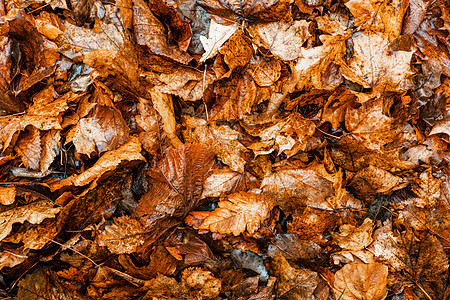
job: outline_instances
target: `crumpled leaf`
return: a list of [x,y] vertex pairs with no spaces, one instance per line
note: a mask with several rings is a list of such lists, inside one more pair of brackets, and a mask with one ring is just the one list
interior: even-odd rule
[[[291,113],[286,118],[280,119],[276,119],[269,123],[264,128],[253,130],[249,127],[246,127],[247,131],[254,136],[259,136],[262,140],[248,147],[255,151],[260,143],[266,143],[270,142],[275,145],[272,147],[279,149],[277,154],[284,153],[289,157],[294,155],[300,151],[306,151],[308,139],[313,135],[316,130],[316,125],[311,121],[303,117],[297,113]],[[271,151],[270,149],[265,151]]]
[[186,129],[183,133],[185,141],[191,143],[202,143],[207,145],[212,149],[223,162],[229,166],[231,170],[243,174],[246,162],[245,158],[245,154],[248,150],[238,141],[242,136],[241,132],[236,131],[225,125],[218,126],[213,122],[208,124],[208,122],[202,119],[185,115],[184,118]]
[[230,70],[230,72],[236,69],[243,68],[250,60],[253,54],[253,49],[250,43],[245,36],[243,30],[238,30],[231,36],[227,42],[223,45],[219,51],[224,57],[223,59],[228,66]]
[[156,54],[171,58],[176,61],[187,65],[192,58],[188,53],[182,51],[176,46],[170,44],[167,37],[167,32],[164,26],[154,15],[144,1],[140,0],[133,0],[133,25],[137,42],[138,44],[147,46],[150,51]]
[[297,234],[277,234],[271,242],[269,246],[267,251],[267,255],[274,258],[281,254],[288,260],[298,260],[309,261],[313,260],[319,256],[322,251],[321,247],[312,241],[310,240],[301,239]]
[[277,59],[266,57],[262,58],[261,56],[253,56],[250,60],[250,68],[248,71],[257,85],[261,87],[265,87],[272,86],[280,78],[281,74],[281,63]]
[[261,223],[270,211],[271,205],[264,199],[263,195],[249,192],[239,192],[229,195],[226,199],[219,202],[217,207],[203,222],[199,228],[202,229],[207,229],[213,232],[228,234],[238,235],[246,230],[251,234],[255,233],[259,228]]
[[42,150],[40,162],[40,172],[46,172],[49,168],[53,162],[55,158],[60,152],[61,147],[60,142],[61,138],[61,134],[59,130],[50,130],[45,133],[41,139],[42,143]]
[[124,216],[120,217],[114,218],[113,223],[105,226],[104,230],[100,231],[97,237],[99,246],[106,246],[112,253],[117,254],[129,253],[136,252],[137,250],[144,242],[143,233],[144,235],[144,226],[137,220],[129,216]]
[[284,22],[274,22],[265,24],[261,23],[258,23],[248,28],[250,35],[253,37],[253,41],[260,46],[266,49],[279,58],[284,61],[289,61],[294,60],[302,56],[301,47],[303,44],[311,35],[308,30],[310,22],[303,20],[286,23]]
[[127,142],[115,150],[109,151],[102,155],[95,164],[84,172],[78,175],[75,174],[63,180],[56,182],[50,186],[52,191],[59,189],[66,186],[83,186],[88,184],[95,180],[97,180],[110,171],[114,170],[119,167],[123,163],[137,161],[145,161],[145,158],[141,154],[141,145],[137,137],[131,136]]
[[23,232],[19,231],[3,239],[4,242],[18,243],[22,243],[24,248],[28,249],[37,250],[41,249],[52,240],[56,237],[60,230],[56,225],[56,219],[48,218],[43,221],[35,226],[32,227]]
[[10,234],[14,223],[22,223],[26,221],[32,224],[37,224],[41,223],[45,219],[50,218],[54,218],[58,214],[61,209],[60,207],[54,208],[53,209],[54,203],[47,200],[40,200],[42,201],[37,201],[30,204],[14,208],[0,213],[0,241],[2,240]]
[[381,300],[385,298],[387,294],[387,290],[386,285],[387,285],[388,267],[380,263],[373,263],[369,264],[359,263],[349,263],[336,272],[334,286],[336,296],[343,300],[355,300],[359,299],[376,300]]
[[281,299],[296,299],[300,300],[305,299],[312,299],[315,288],[316,289],[318,282],[318,275],[316,272],[305,269],[300,269],[292,267],[284,257],[280,254],[272,260],[271,267],[275,276],[279,279],[277,291],[277,296]]

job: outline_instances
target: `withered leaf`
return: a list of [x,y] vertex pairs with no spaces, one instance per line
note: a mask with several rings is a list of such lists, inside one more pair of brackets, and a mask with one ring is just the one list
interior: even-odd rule
[[311,35],[308,30],[310,23],[304,20],[296,21],[287,23],[283,22],[276,22],[264,24],[259,23],[249,27],[249,33],[254,37],[254,42],[266,49],[279,58],[284,61],[289,61],[294,60],[302,56],[301,47],[303,44]]
[[40,200],[42,201],[37,201],[30,204],[14,208],[0,213],[0,233],[0,241],[9,235],[12,229],[13,223],[22,223],[26,221],[32,224],[37,224],[41,223],[45,219],[50,218],[54,218],[62,208],[58,207],[53,209],[54,204],[47,200]]
[[139,246],[141,246],[144,242],[143,233],[144,235],[144,226],[137,220],[129,216],[121,216],[123,217],[114,218],[113,223],[105,226],[104,230],[100,231],[97,237],[99,246],[106,246],[112,253],[119,254],[136,252]]
[[50,130],[44,134],[41,140],[42,142],[42,150],[40,162],[40,172],[46,172],[49,168],[53,162],[55,158],[60,152],[61,144],[60,146],[61,134],[59,130]]
[[310,261],[315,259],[322,251],[321,247],[312,241],[308,240],[301,239],[297,234],[278,234],[271,242],[268,248],[268,256],[274,258],[281,254],[288,260],[299,260]]
[[144,1],[140,0],[133,0],[133,25],[135,32],[136,39],[138,44],[147,46],[149,50],[156,54],[168,57],[180,63],[187,64],[193,58],[187,53],[182,51],[176,46],[170,45],[167,36],[167,32],[164,26],[154,15]]
[[10,205],[14,203],[15,202],[16,190],[15,186],[11,186],[9,187],[0,187],[0,204],[5,205]]
[[271,204],[267,202],[261,194],[256,194],[248,192],[238,192],[228,196],[226,200],[220,201],[217,208],[205,219],[199,228],[202,229],[208,229],[213,232],[238,235],[246,230],[252,234],[258,230],[261,222],[265,219],[271,208]]
[[209,30],[208,38],[204,37],[205,36],[200,36],[200,40],[202,44],[205,51],[200,60],[202,62],[216,55],[219,50],[226,41],[235,33],[238,28],[238,24],[234,23],[230,25],[222,25],[218,23],[213,19],[211,19]]
[[53,191],[66,186],[83,186],[101,178],[104,174],[116,169],[123,163],[137,161],[145,161],[145,158],[141,154],[141,145],[137,137],[131,136],[127,142],[115,150],[109,151],[101,156],[95,164],[84,172],[78,175],[75,174],[67,178],[57,182],[56,182],[50,186]]
[[208,122],[202,119],[188,116],[183,116],[185,123],[186,129],[183,133],[185,140],[190,143],[203,143],[209,146],[225,164],[229,166],[231,170],[243,174],[246,162],[245,158],[245,154],[248,150],[239,141],[242,137],[242,133],[232,129],[226,125],[217,126],[214,122],[208,124]]
[[280,254],[273,259],[271,266],[274,273],[279,279],[277,294],[281,299],[311,299],[315,289],[316,289],[318,282],[318,273],[305,269],[299,269],[292,267],[282,254]]
[[28,126],[29,129],[21,134],[21,137],[16,144],[15,149],[21,158],[26,168],[36,170],[39,168],[39,162],[41,155],[41,146],[40,133],[34,126]]
[[247,72],[242,74],[234,76],[230,79],[221,80],[215,83],[216,100],[211,110],[210,116],[210,120],[240,120],[247,114],[250,112],[256,100],[256,86],[251,76]]
[[230,69],[230,71],[240,68],[244,67],[250,60],[253,54],[253,50],[249,41],[247,41],[245,36],[242,30],[238,30],[229,38],[227,42],[223,45],[219,51],[224,56],[224,60]]
[[172,218],[181,220],[194,208],[200,203],[204,179],[207,173],[214,163],[214,154],[205,146],[201,144],[186,144],[167,152],[166,158],[159,162],[158,166],[154,169],[149,171],[149,190],[139,201],[138,207],[134,213],[145,223],[147,228],[151,228],[159,224],[157,223]]
[[386,284],[387,286],[388,267],[380,263],[362,264],[364,263],[348,263],[343,268],[336,272],[334,285],[335,291],[335,295],[344,300],[352,300],[363,299],[380,300],[385,298],[387,293]]
[[211,197],[217,197],[222,196],[229,193],[233,193],[238,191],[249,190],[253,187],[254,188],[258,188],[258,183],[255,177],[250,174],[246,172],[243,174],[233,171],[227,167],[223,169],[213,169],[210,174],[205,180],[204,185],[204,189],[202,194],[202,198]]
[[361,250],[363,249],[372,243],[372,231],[374,225],[372,219],[366,218],[361,226],[357,227],[352,225],[346,224],[340,226],[340,232],[333,236],[333,240],[342,248],[346,250]]

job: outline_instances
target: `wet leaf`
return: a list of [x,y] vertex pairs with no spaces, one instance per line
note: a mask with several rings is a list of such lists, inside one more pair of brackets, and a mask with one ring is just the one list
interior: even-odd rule
[[104,230],[100,231],[98,237],[98,242],[100,246],[106,246],[112,253],[119,254],[136,252],[139,246],[141,246],[144,242],[143,236],[144,232],[144,227],[139,221],[128,216],[123,216],[114,219],[113,223],[110,225],[106,225]]
[[333,235],[333,240],[342,248],[346,250],[361,250],[363,249],[372,243],[372,231],[374,225],[372,219],[366,218],[361,226],[357,227],[349,224],[345,224],[340,226],[340,233]]

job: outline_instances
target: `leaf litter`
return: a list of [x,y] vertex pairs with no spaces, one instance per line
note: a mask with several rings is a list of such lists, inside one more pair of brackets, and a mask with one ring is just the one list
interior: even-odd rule
[[9,299],[390,299],[445,299],[449,297],[449,254],[450,169],[448,165],[450,80],[450,7],[445,0],[344,1],[274,0],[255,1],[212,0],[24,1],[0,3],[0,296]]

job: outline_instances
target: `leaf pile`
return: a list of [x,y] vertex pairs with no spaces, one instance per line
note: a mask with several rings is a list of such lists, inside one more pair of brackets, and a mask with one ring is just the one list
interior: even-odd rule
[[450,109],[450,4],[444,0],[349,0],[264,0],[260,1],[210,0],[114,0],[5,0],[0,5],[0,299],[389,299],[449,299],[450,215]]

